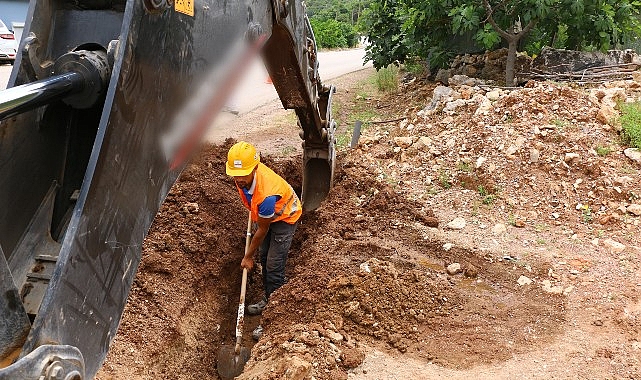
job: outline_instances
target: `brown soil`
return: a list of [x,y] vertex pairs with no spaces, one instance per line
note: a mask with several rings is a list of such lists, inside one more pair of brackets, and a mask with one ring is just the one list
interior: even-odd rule
[[[381,113],[380,121],[406,116],[407,121],[369,125],[357,150],[340,152],[334,189],[319,209],[303,216],[288,259],[287,283],[274,294],[262,319],[266,333],[254,347],[250,339],[243,341],[253,352],[242,379],[303,379],[456,378],[641,378],[641,309],[638,296],[641,282],[638,217],[617,213],[617,207],[630,203],[631,194],[641,194],[637,168],[618,151],[604,157],[585,153],[588,148],[613,142],[617,134],[611,127],[591,121],[596,104],[581,90],[548,84],[507,94],[496,102],[490,115],[475,116],[471,105],[453,115],[417,116],[418,104],[428,104],[434,85],[413,83],[397,95],[366,100]],[[239,264],[244,244],[245,212],[222,165],[231,141],[207,147],[176,184],[153,224],[143,250],[143,257],[121,325],[99,379],[216,378],[216,356],[219,345],[232,343],[240,280]],[[295,151],[282,154],[277,138],[296,139],[294,130],[284,136],[274,133],[248,135],[249,140],[265,137],[266,163],[300,189],[300,158]],[[400,148],[394,138],[431,136],[433,154],[413,146]],[[569,123],[543,136],[531,134],[533,123],[548,125],[557,117]],[[359,102],[356,93],[338,90],[342,112]],[[260,277],[253,273],[248,293],[250,302],[261,297]],[[601,242],[609,237],[627,245],[621,253],[607,249]],[[579,161],[566,167],[558,163],[568,151],[581,153]],[[450,230],[444,225],[456,217],[464,217],[468,224],[461,230]],[[515,153],[507,156],[499,145],[509,146],[522,135],[526,138]],[[541,163],[528,163],[530,145],[541,152]],[[247,337],[260,318],[247,316],[244,329]],[[612,189],[612,179],[626,175],[637,179],[625,182]],[[578,201],[591,205],[592,214],[574,208]],[[456,262],[461,272],[448,274],[445,268]],[[478,155],[487,159],[485,166],[474,167]],[[534,282],[528,285],[518,285],[523,275]],[[496,223],[504,224],[504,232],[492,230]],[[610,216],[603,226],[597,222],[603,216]]]

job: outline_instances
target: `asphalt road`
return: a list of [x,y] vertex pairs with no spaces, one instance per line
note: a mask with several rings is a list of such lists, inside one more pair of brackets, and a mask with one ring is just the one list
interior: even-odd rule
[[2,89],[6,88],[12,68],[12,65],[3,63],[0,63],[0,88]]
[[[262,63],[258,60],[252,66],[230,98],[229,104],[243,114],[278,98],[278,96],[273,86],[266,82],[268,75]],[[365,53],[364,49],[351,49],[349,50],[320,52],[318,55],[319,65],[319,72],[321,79],[324,84],[331,84],[331,80],[345,74],[359,70],[365,67],[372,67],[371,61],[364,66],[363,61]]]
[[[268,76],[264,67],[261,62],[257,60],[241,81],[237,87],[229,102],[229,104],[234,106],[241,114],[252,110],[264,104],[274,100],[278,97],[273,85],[265,83]],[[323,83],[331,84],[331,80],[342,75],[367,67],[371,67],[371,62],[368,62],[366,66],[363,65],[364,49],[352,49],[348,50],[319,52],[318,56],[319,62],[319,72]],[[5,89],[13,66],[6,64],[0,66],[0,88]]]

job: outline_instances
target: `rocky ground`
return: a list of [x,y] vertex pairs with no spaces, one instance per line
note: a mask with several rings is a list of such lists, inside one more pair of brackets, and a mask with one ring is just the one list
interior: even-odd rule
[[[551,378],[641,378],[641,285],[640,254],[641,188],[637,152],[619,143],[617,102],[637,99],[641,84],[633,80],[586,88],[557,83],[531,82],[519,89],[492,88],[465,77],[453,77],[448,88],[416,80],[403,85],[397,94],[380,95],[355,82],[336,93],[340,133],[345,135],[351,111],[364,108],[375,111],[355,150],[340,149],[334,190],[319,209],[303,216],[288,262],[288,283],[274,294],[262,320],[266,330],[260,342],[243,341],[253,352],[242,379]],[[240,275],[238,264],[242,255],[244,211],[222,166],[231,141],[207,147],[174,187],[148,235],[141,264],[120,329],[99,379],[216,378],[216,353],[221,344],[232,343]],[[263,144],[263,149],[278,145],[278,151],[264,151],[268,163],[300,189],[300,159],[295,149],[284,151],[281,143],[266,143],[260,138],[283,142],[281,135],[256,133],[245,137]],[[254,273],[248,296],[253,301],[261,296],[259,277]],[[247,333],[260,321],[256,316],[246,320]]]

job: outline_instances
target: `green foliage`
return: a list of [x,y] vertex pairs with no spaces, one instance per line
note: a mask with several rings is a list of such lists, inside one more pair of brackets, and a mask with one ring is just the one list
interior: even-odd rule
[[403,62],[407,56],[409,51],[409,46],[405,41],[405,34],[402,30],[403,18],[403,0],[373,0],[369,7],[369,11],[365,13],[364,27],[367,32],[369,43],[366,47],[366,53],[365,60],[372,60],[374,67],[378,69],[382,68],[394,63]]
[[449,175],[445,170],[441,170],[440,172],[439,170],[439,175],[438,179],[441,186],[446,189],[451,189],[452,185],[451,179]]
[[306,2],[307,8],[307,13],[310,19],[318,45],[323,48],[338,48],[353,47],[357,45],[360,37],[357,31],[360,21],[361,16],[367,9],[369,4],[369,0],[312,0]]
[[613,151],[612,150],[609,146],[598,146],[596,149],[596,153],[600,156],[606,156]]
[[312,18],[310,21],[316,40],[317,44],[319,48],[330,48],[347,47],[347,40],[343,34],[340,22],[333,20],[326,20],[322,21]]
[[489,49],[498,47],[506,33],[511,36],[525,29],[530,33],[523,36],[521,44],[529,54],[538,54],[543,46],[552,46],[557,48],[606,50],[632,40],[641,34],[641,1],[635,0],[487,0],[492,8],[492,19],[497,27],[491,24],[483,1],[469,0],[372,0],[369,9],[363,16],[365,31],[371,44],[367,48],[367,59],[372,59],[377,69],[393,63],[401,63],[410,56],[429,60],[431,68],[442,67],[453,55],[463,52],[460,45],[454,42],[467,35],[478,44],[478,48]]
[[478,188],[479,195],[483,198],[482,203],[486,205],[490,205],[494,202],[496,198],[496,194],[491,193],[481,185],[479,185]]
[[471,164],[466,162],[460,161],[457,165],[457,169],[461,171],[466,172],[468,173],[473,171],[473,168]]
[[638,102],[634,103],[623,103],[620,105],[621,111],[620,121],[622,129],[622,135],[626,143],[633,147],[640,148],[641,150],[641,103]]
[[382,68],[376,72],[375,82],[378,90],[384,92],[393,92],[397,91],[398,87],[398,76],[399,70],[397,66],[393,65],[389,65],[388,67]]

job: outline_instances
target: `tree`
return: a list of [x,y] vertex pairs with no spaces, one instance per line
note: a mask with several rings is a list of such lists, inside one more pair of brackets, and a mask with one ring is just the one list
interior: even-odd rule
[[307,4],[307,12],[319,45],[326,48],[345,47],[353,47],[358,43],[359,37],[356,30],[356,26],[362,13],[367,7],[369,0],[310,0]]
[[[383,67],[391,63],[402,63],[410,54],[428,59],[432,68],[444,65],[448,58],[462,51],[455,42],[456,38],[471,34],[478,45],[486,49],[497,48],[503,39],[508,48],[508,57],[506,65],[506,84],[513,84],[514,66],[518,44],[524,45],[529,53],[537,53],[544,44],[577,49],[584,48],[605,50],[641,34],[639,16],[641,9],[641,1],[621,0],[484,0],[480,2],[475,0],[373,0],[366,24],[369,28],[367,34],[372,44],[368,49],[368,58],[372,59],[376,67]],[[528,40],[530,34],[535,37]]]

